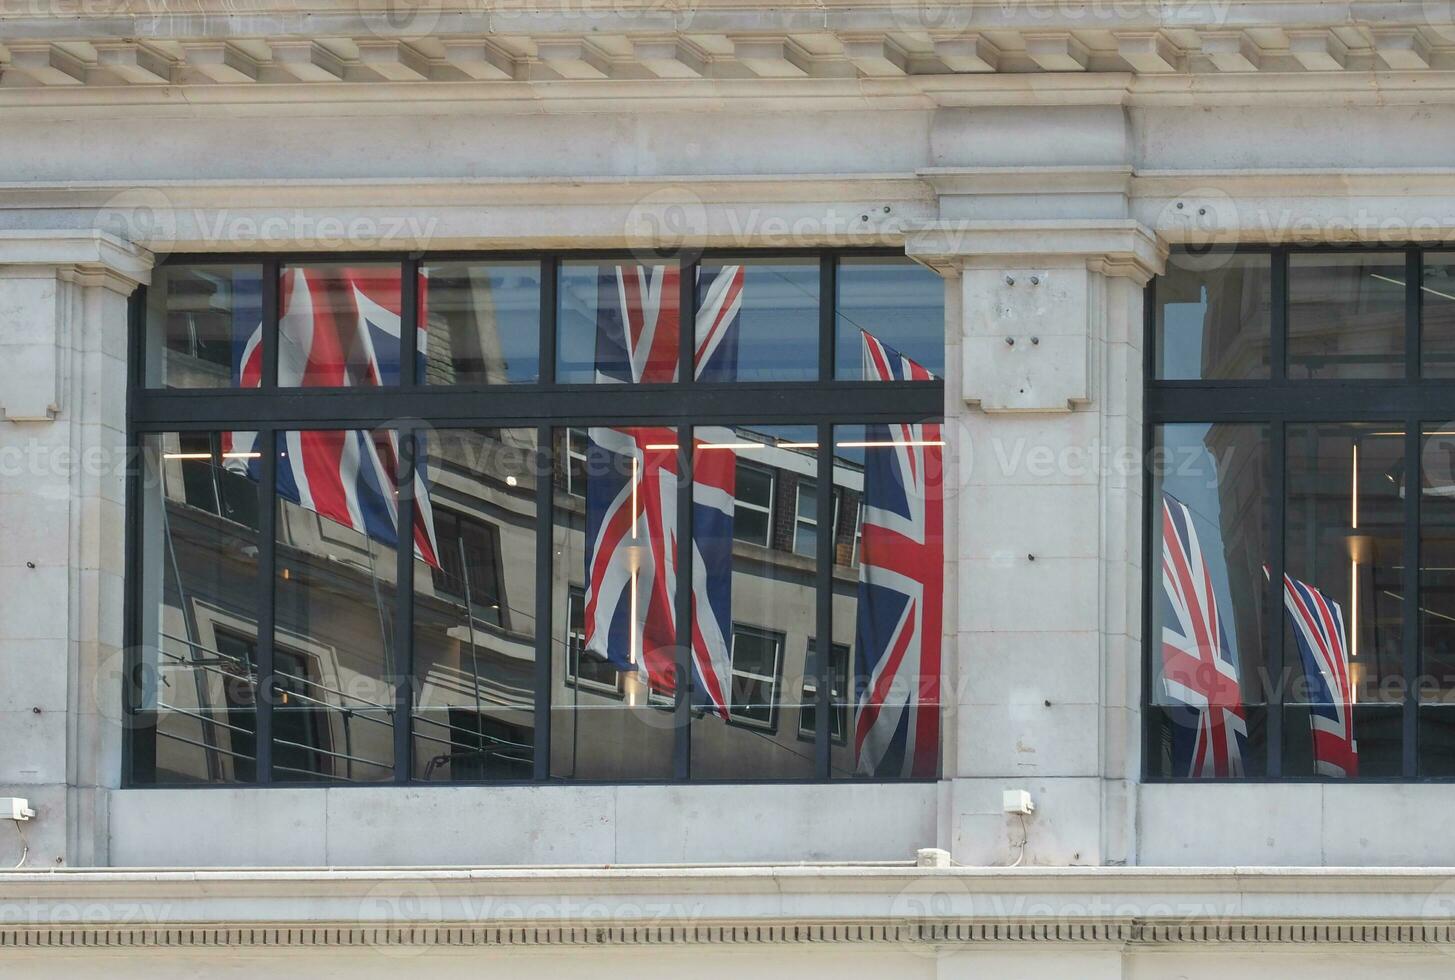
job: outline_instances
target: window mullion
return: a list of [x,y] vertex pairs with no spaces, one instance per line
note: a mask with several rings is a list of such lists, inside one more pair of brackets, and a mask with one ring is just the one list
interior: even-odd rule
[[257,678],[254,689],[255,725],[255,779],[263,784],[272,783],[272,711],[275,699],[274,656],[273,636],[275,613],[276,527],[276,474],[278,455],[277,432],[269,427],[258,431],[258,444],[262,449],[259,486],[257,632]]
[[396,434],[398,449],[396,471],[397,492],[396,539],[396,610],[393,641],[393,664],[395,677],[394,744],[394,782],[407,783],[412,778],[414,690],[413,635],[413,609],[414,541],[416,505],[415,488],[420,485],[413,477],[420,453],[415,430],[401,427]]
[[692,578],[693,574],[692,523],[693,497],[693,430],[691,426],[682,426],[677,429],[679,482],[677,489],[677,504],[674,613],[677,650],[674,719],[673,778],[680,781],[689,780],[691,769],[691,725],[693,605]]
[[1421,425],[1418,417],[1406,420],[1405,445],[1405,487],[1403,515],[1403,565],[1402,630],[1404,689],[1402,727],[1402,776],[1413,779],[1418,773],[1418,684],[1421,640],[1419,580],[1420,566],[1420,535],[1419,514],[1422,483],[1421,452]]
[[[815,773],[819,779],[831,778],[831,745],[830,726],[832,667],[832,617],[833,525],[831,521],[819,521],[817,528],[815,610]],[[816,487],[818,514],[828,513],[834,484],[832,441],[834,425],[822,422],[817,429],[817,478]]]
[[1282,746],[1286,676],[1284,662],[1284,638],[1283,587],[1285,572],[1286,477],[1287,472],[1286,427],[1282,420],[1275,420],[1269,424],[1270,456],[1269,472],[1271,513],[1268,591],[1265,601],[1268,612],[1266,626],[1270,685],[1266,693],[1267,757],[1266,772],[1269,779],[1282,776]]
[[263,320],[261,327],[261,351],[262,363],[260,387],[265,390],[277,389],[278,383],[278,368],[281,262],[277,259],[268,259],[263,262],[261,293],[261,305]]
[[[536,427],[535,486],[536,516],[535,522],[536,542],[535,652],[534,743],[533,758],[535,781],[549,780],[551,769],[551,730],[553,603],[553,467],[552,429],[545,425]],[[569,602],[564,633],[567,657],[571,648]],[[569,432],[563,434],[569,454]]]

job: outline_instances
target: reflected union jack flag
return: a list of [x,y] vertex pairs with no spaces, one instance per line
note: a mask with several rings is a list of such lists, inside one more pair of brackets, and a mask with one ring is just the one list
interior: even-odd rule
[[[585,650],[625,672],[636,672],[658,695],[671,696],[676,690],[677,487],[679,480],[676,429],[652,425],[647,427],[592,427],[587,435]],[[694,700],[726,719],[731,701],[731,570],[736,461],[731,430],[700,427],[694,430],[693,478],[692,655]],[[596,380],[600,383],[668,383],[676,380],[679,351],[680,273],[674,266],[604,266],[597,279]],[[694,345],[694,379],[701,381],[732,381],[737,374],[738,322],[744,278],[742,266],[727,266],[700,274]]]
[[1174,730],[1174,760],[1181,773],[1191,777],[1222,778],[1244,776],[1243,754],[1248,740],[1237,666],[1229,646],[1211,575],[1189,509],[1169,493],[1163,493],[1162,598],[1166,608],[1162,633],[1163,689],[1172,703],[1184,709],[1186,721]]
[[[397,268],[328,269],[295,267],[284,270],[280,284],[278,385],[304,388],[396,385],[400,379],[401,289]],[[398,516],[395,488],[399,451],[397,430],[295,430],[282,434],[276,482],[278,496],[361,533],[388,547],[397,547]],[[233,378],[238,387],[260,387],[262,382],[262,324],[235,318]],[[261,477],[261,451],[256,432],[223,432],[224,466],[255,480]],[[422,468],[415,473],[416,520],[413,538],[416,556],[434,566],[439,566],[429,496]],[[422,377],[425,343],[425,280],[420,277],[419,369]]]
[[1355,777],[1358,771],[1358,753],[1353,731],[1353,694],[1345,638],[1345,625],[1341,607],[1317,588],[1284,575],[1284,599],[1304,670],[1313,746],[1314,766],[1316,774],[1337,777]]
[[[866,425],[862,525],[855,653],[857,695],[854,734],[855,756],[859,773],[879,777],[934,777],[938,770],[943,581],[943,444],[940,424]],[[875,381],[927,381],[934,376],[926,369],[867,332],[861,331],[864,378]]]

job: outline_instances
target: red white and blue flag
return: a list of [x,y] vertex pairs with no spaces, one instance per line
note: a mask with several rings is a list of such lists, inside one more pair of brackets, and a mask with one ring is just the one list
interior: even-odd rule
[[1345,626],[1341,607],[1317,588],[1284,575],[1284,598],[1303,666],[1312,734],[1315,772],[1320,775],[1349,778],[1357,776],[1358,757],[1353,728],[1353,693],[1345,641]]
[[[401,291],[399,273],[393,269],[319,269],[296,267],[285,270],[280,285],[282,313],[279,322],[278,384],[284,387],[333,387],[394,385],[400,380]],[[392,430],[292,430],[281,434],[276,483],[279,496],[389,547],[398,547],[396,477],[399,454],[398,433]],[[262,379],[262,324],[234,319],[234,382],[240,387],[260,387]],[[261,474],[261,451],[257,432],[223,432],[224,466],[257,480]],[[413,536],[416,556],[432,565],[439,565],[428,488],[421,468],[415,475],[416,520]],[[421,276],[417,363],[422,376],[425,345],[425,281]]]
[[[866,425],[855,661],[856,693],[854,748],[858,772],[879,777],[932,777],[938,773],[940,738],[940,691],[943,584],[943,445],[941,425],[933,423]],[[879,381],[922,381],[934,378],[928,370],[866,332],[861,332],[864,378]]]
[[[587,460],[584,649],[624,671],[636,672],[656,694],[671,695],[676,689],[677,432],[671,427],[594,427],[588,430]],[[694,701],[726,718],[731,702],[731,564],[736,455],[730,430],[700,427],[694,431],[693,478],[692,656]],[[669,383],[677,379],[680,313],[680,273],[675,267],[622,265],[602,268],[597,280],[596,381],[604,383]],[[732,381],[737,375],[738,324],[744,278],[742,266],[699,271],[699,299],[694,340],[694,377],[700,381]]]
[[1237,665],[1230,649],[1213,582],[1189,509],[1171,494],[1163,493],[1162,599],[1164,604],[1162,639],[1163,686],[1167,698],[1181,710],[1181,723],[1174,728],[1173,761],[1178,772],[1189,777],[1222,778],[1244,776],[1243,758],[1247,736]]

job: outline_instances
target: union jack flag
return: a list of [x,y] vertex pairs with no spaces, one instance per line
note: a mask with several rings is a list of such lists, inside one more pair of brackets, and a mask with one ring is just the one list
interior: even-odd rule
[[1307,685],[1315,771],[1322,776],[1357,777],[1358,759],[1352,719],[1353,693],[1345,641],[1345,626],[1341,607],[1317,588],[1284,575],[1284,598],[1303,666]]
[[[943,570],[942,434],[939,423],[866,425],[855,662],[857,683],[854,749],[859,773],[880,777],[937,775],[939,761]],[[932,380],[931,372],[868,333],[861,331],[864,378],[879,381]]]
[[[325,269],[294,267],[284,271],[280,285],[282,311],[279,322],[278,385],[309,387],[379,386],[399,383],[400,374],[401,293],[399,273],[392,269]],[[390,547],[398,546],[396,479],[399,451],[397,431],[311,430],[282,433],[276,481],[279,496]],[[262,324],[234,319],[234,381],[240,387],[259,387],[262,380]],[[223,432],[224,466],[256,480],[261,476],[261,451],[257,432]],[[415,473],[416,518],[413,536],[416,556],[432,565],[439,565],[428,489],[421,466]],[[418,364],[422,379],[425,344],[425,282],[422,276],[419,286]]]
[[1186,723],[1175,729],[1174,757],[1177,768],[1188,776],[1225,778],[1244,775],[1243,757],[1247,736],[1237,665],[1229,647],[1212,580],[1189,509],[1171,494],[1163,492],[1162,573],[1164,611],[1162,635],[1163,683],[1167,697],[1186,713]]
[[[654,692],[668,696],[676,691],[676,619],[677,433],[672,427],[592,427],[587,433],[585,649],[623,671],[636,671]],[[692,663],[694,700],[726,718],[731,700],[731,559],[736,460],[730,431],[699,427],[694,434],[693,473]],[[616,266],[601,269],[597,285],[596,381],[606,383],[665,383],[677,379],[680,310],[678,269],[661,266]],[[725,266],[715,272],[699,270],[699,299],[694,340],[694,377],[702,381],[731,381],[737,375],[738,321],[744,277],[742,266]]]

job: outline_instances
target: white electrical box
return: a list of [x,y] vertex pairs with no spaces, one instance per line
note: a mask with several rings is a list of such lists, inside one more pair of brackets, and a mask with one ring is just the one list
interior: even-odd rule
[[25,798],[0,798],[0,820],[27,821],[36,816],[35,811],[29,807],[29,801]]
[[1034,810],[1035,806],[1028,791],[1016,789],[1017,790],[1004,790],[1002,795],[1004,812],[1010,814],[1030,815]]

